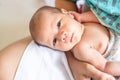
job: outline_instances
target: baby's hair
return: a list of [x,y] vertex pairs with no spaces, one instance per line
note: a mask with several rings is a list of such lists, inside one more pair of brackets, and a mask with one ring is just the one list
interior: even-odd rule
[[35,13],[37,13],[43,10],[47,10],[51,12],[56,13],[61,12],[59,8],[50,6],[42,6],[44,7],[40,7]]
[[38,45],[39,43],[34,39],[36,39],[35,36],[35,31],[36,25],[40,24],[39,23],[39,20],[41,15],[44,14],[45,10],[46,11],[53,13],[61,13],[61,10],[59,8],[48,6],[42,6],[44,7],[40,7],[33,15],[30,21],[29,26],[30,32],[32,37],[35,42],[37,42]]

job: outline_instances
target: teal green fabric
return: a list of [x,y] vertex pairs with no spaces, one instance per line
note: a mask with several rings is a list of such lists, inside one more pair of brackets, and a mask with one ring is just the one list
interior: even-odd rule
[[98,17],[101,22],[105,24],[105,26],[114,30],[118,33],[120,34],[120,0],[86,0],[86,2],[87,6],[91,8],[94,12],[97,17]]

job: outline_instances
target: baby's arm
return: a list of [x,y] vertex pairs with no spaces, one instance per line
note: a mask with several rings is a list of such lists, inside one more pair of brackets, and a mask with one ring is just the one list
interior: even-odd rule
[[77,46],[74,50],[74,56],[79,60],[81,60],[89,63],[93,65],[98,69],[102,71],[110,74],[114,76],[120,76],[120,72],[119,65],[120,67],[120,62],[107,62],[107,61],[97,50],[92,48],[88,48],[84,46],[85,47],[77,48]]
[[83,46],[74,47],[73,52],[75,57],[79,60],[87,62],[91,64],[97,68],[98,69],[102,71],[104,71],[107,61],[96,49],[89,47],[88,46],[84,44],[79,44]]
[[118,61],[114,62],[107,62],[105,68],[105,72],[110,74],[114,76],[120,76],[120,67],[119,69],[120,65],[120,62],[116,62]]
[[69,52],[66,54],[68,61],[69,65],[75,79],[76,80],[91,80],[90,77],[91,77],[95,80],[115,80],[114,77],[101,71],[97,69],[92,65],[88,63],[80,61],[74,58],[71,52]]
[[99,23],[98,19],[97,18],[93,13],[93,12],[89,10],[89,11],[81,13],[80,13],[73,11],[69,11],[69,13],[73,15],[75,20],[77,20],[79,22],[95,22]]

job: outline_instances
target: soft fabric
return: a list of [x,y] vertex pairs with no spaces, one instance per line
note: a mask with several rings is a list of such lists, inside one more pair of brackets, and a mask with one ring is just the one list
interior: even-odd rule
[[92,10],[94,14],[95,12],[96,17],[99,19],[102,24],[109,28],[115,30],[119,35],[120,33],[120,0],[86,0],[87,7],[88,5]]
[[108,44],[108,47],[104,55],[105,58],[109,61],[120,61],[120,35],[115,32],[116,31],[110,30],[109,29],[110,33],[110,40]]
[[77,3],[77,6],[78,10],[82,8],[80,8],[81,5],[81,1],[83,2],[84,1],[85,1],[86,5],[90,8],[91,8],[91,9],[100,22],[100,23],[109,28],[114,30],[115,31],[119,34],[120,34],[120,0],[74,0],[70,0]]
[[55,0],[44,0],[46,4],[47,5],[55,7]]
[[79,13],[85,12],[87,10],[87,6],[85,2],[85,0],[77,0],[76,5]]
[[56,51],[46,47],[36,45],[33,41],[32,41],[28,46],[23,55],[17,70],[14,80],[74,80],[68,65],[66,57],[64,53],[65,52]]

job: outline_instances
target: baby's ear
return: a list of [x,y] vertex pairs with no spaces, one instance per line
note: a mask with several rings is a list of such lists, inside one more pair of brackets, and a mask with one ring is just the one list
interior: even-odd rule
[[74,16],[70,13],[68,13],[70,12],[64,9],[61,9],[61,12],[65,14],[70,16],[70,17],[74,18]]

